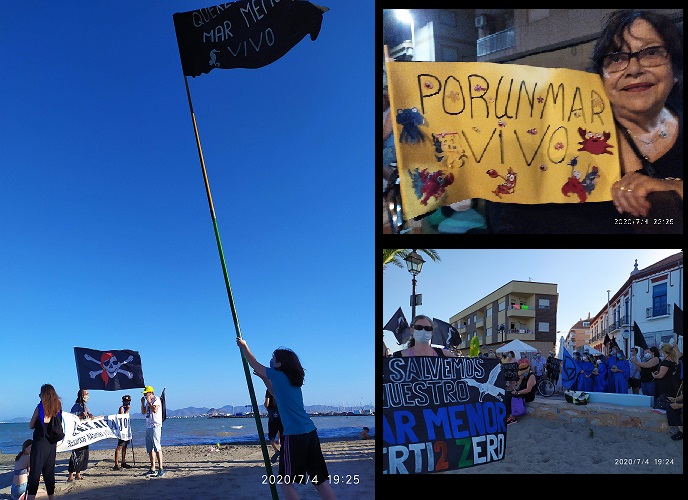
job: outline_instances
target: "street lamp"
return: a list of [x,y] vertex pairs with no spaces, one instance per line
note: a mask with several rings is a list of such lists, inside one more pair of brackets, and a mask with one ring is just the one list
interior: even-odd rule
[[396,16],[398,20],[411,26],[411,39],[412,55],[411,60],[415,59],[415,45],[414,22],[413,17],[407,9],[396,9]]
[[406,262],[408,271],[412,274],[412,293],[411,297],[412,319],[416,317],[416,305],[421,305],[421,302],[417,300],[416,291],[416,277],[421,271],[422,266],[425,262],[419,254],[414,250],[404,259]]

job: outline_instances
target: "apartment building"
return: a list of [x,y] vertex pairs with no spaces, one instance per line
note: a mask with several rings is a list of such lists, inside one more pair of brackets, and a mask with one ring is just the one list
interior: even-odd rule
[[512,340],[519,339],[546,353],[554,348],[557,338],[557,329],[556,318],[558,299],[557,284],[526,281],[511,281],[465,309],[450,317],[449,322],[461,333],[462,343],[459,347],[462,353],[467,355],[472,337],[479,337],[481,346],[495,349]]

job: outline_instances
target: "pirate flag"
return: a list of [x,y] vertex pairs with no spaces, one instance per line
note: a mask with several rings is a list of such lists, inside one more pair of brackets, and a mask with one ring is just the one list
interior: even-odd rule
[[410,328],[401,308],[400,306],[399,308],[388,322],[383,328],[383,330],[393,332],[395,337],[400,345],[409,341],[411,334]]
[[642,333],[639,327],[634,320],[633,330],[634,328],[634,346],[644,349],[648,349],[648,346]]
[[80,389],[115,391],[120,390],[145,387],[140,356],[138,352],[129,350],[116,350],[102,351],[85,348],[74,347],[75,358]]

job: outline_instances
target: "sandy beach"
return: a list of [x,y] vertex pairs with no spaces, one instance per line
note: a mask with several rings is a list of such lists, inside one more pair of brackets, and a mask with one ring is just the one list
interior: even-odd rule
[[[56,468],[56,498],[99,500],[156,498],[162,500],[203,498],[204,500],[234,498],[242,499],[271,498],[272,493],[269,485],[265,481],[266,469],[260,445],[223,445],[219,450],[207,445],[163,447],[165,467],[169,472],[162,478],[149,478],[142,476],[149,468],[150,464],[144,449],[135,448],[136,467],[114,472],[114,450],[91,450],[88,470],[83,473],[84,480],[67,482],[69,453],[58,453]],[[374,440],[344,440],[323,442],[322,447],[332,479],[332,486],[337,498],[375,498]],[[0,499],[9,498],[14,459],[14,455],[2,454],[0,458]],[[296,485],[302,499],[314,499],[319,498],[314,485]],[[284,498],[281,489],[277,485],[278,498]],[[277,475],[277,463],[273,467],[273,473]]]
[[[528,416],[520,418],[518,423],[508,426],[506,449],[506,456],[503,460],[453,471],[427,474],[421,479],[438,479],[442,476],[470,474],[543,474],[558,475],[581,474],[683,474],[683,441],[672,441],[670,434],[635,428],[595,426],[584,423],[553,421]],[[380,489],[394,488],[395,480],[400,479],[402,484],[406,485],[406,478],[394,475],[381,477],[378,485]]]

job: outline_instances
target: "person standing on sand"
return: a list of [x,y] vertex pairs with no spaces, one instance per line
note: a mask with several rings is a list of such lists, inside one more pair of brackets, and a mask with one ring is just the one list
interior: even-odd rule
[[333,500],[335,496],[330,485],[328,468],[322,453],[316,427],[304,407],[301,388],[304,382],[305,372],[296,354],[291,350],[282,348],[275,350],[270,361],[270,367],[266,367],[258,362],[250,350],[245,340],[237,336],[236,342],[246,360],[257,376],[261,378],[270,392],[275,396],[284,428],[278,474],[286,500],[296,500],[300,497],[293,483],[305,484],[307,480],[314,484],[318,493],[322,499]]
[[55,487],[55,471],[56,449],[57,443],[50,443],[45,436],[45,428],[54,418],[63,426],[61,413],[62,409],[61,401],[54,388],[51,384],[43,384],[39,394],[40,402],[34,411],[29,426],[33,431],[33,443],[30,458],[30,464],[27,488],[27,500],[35,500],[42,475],[44,481],[49,500],[53,500]]
[[[146,386],[143,392],[144,396],[141,399],[141,408],[142,414],[146,415],[146,448],[149,455],[151,465],[150,469],[145,475],[149,477],[164,477],[166,471],[163,467],[163,460],[161,442],[162,416],[162,406],[160,398],[156,397],[152,386]],[[156,456],[160,470],[156,470]]]
[[[128,445],[130,442],[130,440],[125,440],[119,439],[115,452],[115,460],[114,470],[120,470],[123,468],[132,468],[126,461],[126,453]],[[126,395],[122,397],[122,406],[119,407],[118,414],[128,414],[130,409],[131,397],[130,395]],[[119,457],[121,451],[121,466],[119,463]]]
[[[67,481],[70,482],[75,480],[74,474],[76,473],[76,479],[79,480],[83,479],[81,472],[87,470],[89,459],[89,445],[78,448],[72,450],[68,466],[69,475]],[[94,418],[88,409],[86,405],[89,399],[89,394],[87,389],[80,389],[74,404],[71,409],[70,413],[77,415],[80,420],[92,419]]]
[[264,406],[268,412],[268,439],[275,452],[271,458],[271,463],[275,463],[279,459],[280,453],[280,439],[284,432],[284,430],[277,405],[274,397],[267,388],[266,390]]

